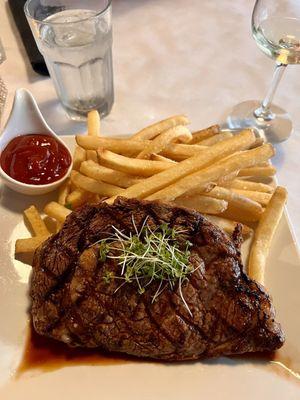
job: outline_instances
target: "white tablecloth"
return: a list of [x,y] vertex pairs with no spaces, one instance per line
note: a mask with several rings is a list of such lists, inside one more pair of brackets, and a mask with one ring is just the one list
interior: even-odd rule
[[[247,0],[221,0],[217,1],[205,0],[113,0],[114,50],[115,104],[111,113],[103,122],[103,130],[109,135],[133,132],[154,121],[178,113],[186,113],[192,121],[192,128],[197,129],[218,122],[224,121],[232,106],[247,99],[262,99],[270,83],[274,62],[260,52],[251,36],[250,20],[253,4]],[[6,119],[10,108],[15,89],[22,86],[30,89],[36,98],[49,125],[60,134],[72,134],[84,131],[84,125],[69,121],[58,103],[55,92],[50,79],[41,77],[32,71],[6,1],[0,0],[1,11],[0,35],[8,58],[0,68],[0,74],[7,84],[9,95],[4,117]],[[300,197],[300,182],[299,178],[300,162],[300,78],[300,66],[289,66],[281,83],[275,100],[277,104],[286,108],[290,113],[294,122],[294,132],[290,140],[276,146],[277,152],[274,163],[278,169],[278,181],[289,190],[288,208],[298,245],[300,242],[300,209],[297,202]]]

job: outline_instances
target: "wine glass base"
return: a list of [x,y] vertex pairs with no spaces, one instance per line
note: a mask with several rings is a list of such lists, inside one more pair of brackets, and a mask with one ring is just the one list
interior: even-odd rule
[[275,114],[275,118],[269,121],[265,121],[254,116],[254,111],[261,105],[261,101],[251,100],[250,101],[246,101],[239,104],[234,107],[227,118],[227,124],[230,129],[243,129],[253,127],[264,131],[265,136],[268,142],[275,143],[281,142],[287,139],[291,134],[293,130],[292,120],[287,112],[281,108],[275,105],[271,104],[271,111]]

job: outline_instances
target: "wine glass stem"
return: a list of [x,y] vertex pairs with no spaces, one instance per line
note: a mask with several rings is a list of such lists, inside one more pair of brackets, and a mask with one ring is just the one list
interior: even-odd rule
[[277,63],[275,69],[272,80],[271,86],[266,96],[262,102],[259,108],[257,108],[254,112],[254,116],[265,121],[270,121],[274,119],[275,118],[275,114],[270,110],[270,106],[277,88],[284,72],[287,65],[285,64]]

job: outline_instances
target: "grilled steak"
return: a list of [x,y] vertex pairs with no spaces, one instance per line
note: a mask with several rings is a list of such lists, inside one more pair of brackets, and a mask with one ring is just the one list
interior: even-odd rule
[[[48,239],[36,252],[34,257],[30,293],[32,301],[31,312],[35,330],[40,334],[62,341],[71,346],[97,347],[107,351],[122,352],[137,356],[173,361],[190,360],[199,358],[259,351],[272,351],[282,346],[284,337],[279,324],[274,321],[274,311],[270,298],[262,286],[250,279],[244,272],[240,259],[238,229],[233,240],[197,212],[160,202],[151,202],[119,198],[112,204],[86,205],[71,214],[67,219],[60,232]],[[141,295],[135,282],[122,285],[116,279],[104,280],[108,270],[118,275],[121,267],[115,259],[100,260],[99,253],[99,240],[111,235],[114,227],[127,234],[142,226],[146,217],[148,226],[153,229],[165,224],[185,231],[182,238],[180,233],[176,240],[185,242],[187,238],[192,244],[189,261],[196,269],[183,284],[181,294],[178,286],[164,290],[153,303],[153,296],[159,284],[154,281]],[[182,293],[190,311],[182,301]]]

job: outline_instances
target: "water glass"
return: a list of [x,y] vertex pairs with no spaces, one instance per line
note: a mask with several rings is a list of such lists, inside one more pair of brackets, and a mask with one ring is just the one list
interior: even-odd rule
[[112,50],[111,0],[89,0],[88,2],[81,0],[28,0],[25,5],[25,13],[40,51],[44,57],[58,96],[70,117],[76,120],[84,120],[88,111],[96,108],[102,117],[110,112],[114,100]]

